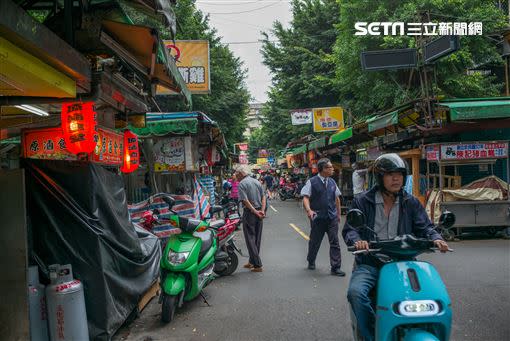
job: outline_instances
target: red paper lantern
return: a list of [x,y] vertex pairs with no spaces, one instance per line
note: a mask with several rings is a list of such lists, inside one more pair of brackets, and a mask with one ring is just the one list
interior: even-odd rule
[[130,173],[136,170],[139,166],[139,152],[138,137],[132,132],[128,130],[125,130],[124,135],[124,144],[123,149],[124,147],[123,158],[123,164],[121,167],[121,171],[124,173]]
[[66,149],[73,154],[90,153],[94,150],[96,143],[95,135],[97,135],[96,127],[97,125],[96,118],[96,114],[93,110],[93,102],[82,103],[78,102],[76,103],[65,103],[62,105],[61,120],[62,127]]

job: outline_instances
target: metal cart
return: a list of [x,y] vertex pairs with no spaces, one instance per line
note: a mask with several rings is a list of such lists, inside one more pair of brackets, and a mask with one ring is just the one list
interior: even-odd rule
[[[427,184],[428,188],[438,189],[442,192],[446,188],[460,187],[459,167],[467,165],[483,165],[490,168],[494,174],[494,166],[498,159],[506,159],[506,178],[508,194],[508,200],[472,201],[467,200],[444,202],[440,204],[441,210],[447,209],[456,215],[456,223],[452,229],[441,231],[445,239],[452,240],[456,235],[460,235],[463,229],[482,229],[490,234],[494,234],[502,229],[510,227],[510,161],[508,149],[509,145],[508,141],[492,141],[486,142],[446,143],[425,146],[427,161]],[[445,166],[453,166],[455,174],[451,176],[445,176]],[[439,174],[430,174],[430,166],[433,162],[438,165]]]

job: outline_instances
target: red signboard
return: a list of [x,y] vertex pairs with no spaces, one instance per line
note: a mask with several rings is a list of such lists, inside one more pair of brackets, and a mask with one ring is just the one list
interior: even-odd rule
[[98,128],[99,139],[94,150],[92,154],[92,161],[98,163],[109,165],[121,165],[123,162],[123,135],[112,130],[104,128]]
[[[62,160],[76,160],[77,156],[71,153],[67,150],[61,126],[55,128],[49,128],[26,130],[23,133],[22,141],[23,147],[23,157],[28,158]],[[111,130],[104,128],[99,128],[98,133],[99,139],[93,152],[89,154],[89,159],[94,162],[109,165],[118,165],[122,164],[123,135]]]

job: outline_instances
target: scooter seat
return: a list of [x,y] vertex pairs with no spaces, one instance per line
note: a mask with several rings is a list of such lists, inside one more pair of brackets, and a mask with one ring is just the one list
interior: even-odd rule
[[225,221],[223,219],[220,219],[210,222],[209,227],[215,229],[217,229],[225,224]]
[[192,234],[196,237],[200,238],[202,241],[201,248],[199,253],[199,257],[198,261],[200,262],[200,261],[210,248],[211,248],[214,236],[212,231],[208,230],[206,230],[202,232],[195,232]]

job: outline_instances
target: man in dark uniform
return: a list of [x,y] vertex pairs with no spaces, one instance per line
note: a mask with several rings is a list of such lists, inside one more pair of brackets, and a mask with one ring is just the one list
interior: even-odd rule
[[341,193],[334,180],[330,179],[334,172],[333,167],[329,159],[323,158],[318,161],[318,166],[319,174],[309,179],[301,191],[304,207],[310,220],[311,226],[308,254],[307,258],[308,262],[308,269],[314,270],[316,257],[325,233],[327,233],[330,245],[330,254],[331,274],[338,276],[345,276],[345,274],[341,269],[341,257],[338,233],[338,227],[341,215],[340,204],[340,197]]

